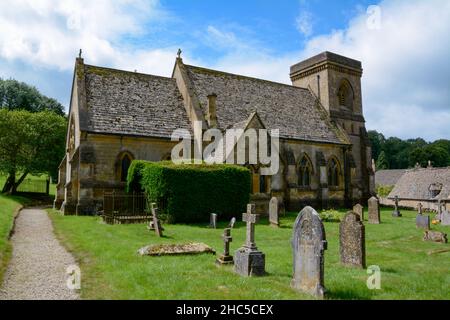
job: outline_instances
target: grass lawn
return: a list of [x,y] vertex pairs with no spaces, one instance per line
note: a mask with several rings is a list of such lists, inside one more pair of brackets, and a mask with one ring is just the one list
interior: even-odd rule
[[[290,241],[296,213],[291,213],[281,218],[282,228],[277,229],[269,226],[266,219],[256,226],[256,241],[258,248],[266,254],[266,270],[269,275],[258,278],[243,278],[234,273],[231,267],[216,267],[213,255],[149,257],[141,257],[135,252],[141,247],[149,244],[166,243],[203,242],[213,247],[220,253],[223,247],[221,235],[226,223],[219,223],[219,229],[209,229],[205,225],[165,225],[165,238],[158,238],[143,225],[104,225],[99,217],[63,216],[50,210],[56,234],[79,261],[82,271],[82,297],[88,299],[312,299],[307,295],[301,294],[289,288],[292,275],[292,255]],[[382,225],[366,225],[366,239],[367,265],[378,265],[381,269],[381,290],[369,290],[366,285],[368,275],[366,270],[343,267],[339,262],[339,223],[325,223],[328,245],[328,249],[325,253],[325,283],[329,299],[450,299],[450,245],[422,241],[423,232],[415,228],[415,212],[402,210],[403,218],[394,218],[390,216],[391,209],[382,209]],[[231,247],[232,253],[245,242],[245,225],[240,221],[232,231],[233,240]],[[434,226],[433,229],[450,233],[450,227]]]
[[3,275],[12,252],[11,249],[12,249],[8,239],[10,231],[13,225],[14,215],[17,209],[23,204],[27,203],[27,199],[19,197],[5,196],[0,194],[0,283],[2,283]]

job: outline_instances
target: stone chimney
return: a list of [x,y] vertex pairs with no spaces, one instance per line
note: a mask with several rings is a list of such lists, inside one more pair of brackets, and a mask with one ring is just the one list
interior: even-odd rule
[[208,113],[206,119],[210,128],[214,128],[217,127],[217,120],[216,107],[216,103],[217,95],[214,93],[211,94],[207,96],[208,100]]

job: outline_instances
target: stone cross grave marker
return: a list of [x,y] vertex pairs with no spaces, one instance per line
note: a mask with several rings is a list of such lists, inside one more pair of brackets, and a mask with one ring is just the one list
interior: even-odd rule
[[294,224],[292,243],[293,253],[293,277],[291,285],[294,289],[311,294],[319,298],[323,298],[325,294],[324,279],[324,252],[327,248],[327,244],[324,227],[318,213],[312,208],[307,205],[299,214]]
[[219,256],[219,257],[216,261],[217,264],[222,264],[220,265],[227,264],[232,264],[233,262],[233,258],[230,254],[230,249],[229,251],[230,246],[230,242],[232,242],[231,232],[231,228],[226,228],[223,233],[222,238],[224,242],[224,250],[223,254]]
[[246,230],[246,241],[244,245],[235,252],[235,260],[234,269],[236,273],[245,276],[261,276],[265,274],[265,254],[257,250],[255,239],[255,223],[257,223],[260,216],[255,214],[255,204],[247,204],[247,213],[243,213],[243,221],[247,223]]
[[217,214],[215,213],[211,213],[210,216],[210,226],[208,227],[215,229],[216,229],[217,225]]
[[155,232],[158,237],[162,237],[163,236],[162,231],[162,229],[160,221],[158,217],[158,213],[159,209],[157,208],[156,203],[152,203],[151,206],[152,213],[153,227]]
[[276,197],[272,197],[269,203],[269,219],[271,226],[275,226],[278,227],[279,225],[279,207],[278,200]]
[[422,203],[419,203],[418,206],[418,214],[421,215],[423,214],[423,207]]
[[370,224],[380,224],[380,215],[379,200],[375,197],[371,197],[368,201],[368,220]]
[[364,221],[364,207],[360,204],[359,203],[357,204],[353,207],[353,212],[357,214],[358,216],[359,214],[360,220],[360,221]]
[[339,227],[340,233],[340,255],[341,263],[345,265],[363,268],[366,268],[365,259],[365,228],[360,219],[359,215],[351,211],[343,217]]
[[394,203],[394,211],[392,212],[392,216],[395,217],[402,217],[402,215],[399,210],[399,200],[398,196],[395,196]]

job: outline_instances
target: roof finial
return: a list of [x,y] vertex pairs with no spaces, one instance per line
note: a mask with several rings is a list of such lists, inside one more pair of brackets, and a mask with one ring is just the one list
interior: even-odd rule
[[79,56],[78,56],[81,60],[82,54],[82,50],[80,47],[79,52]]
[[181,51],[180,47],[177,52],[177,58],[181,58],[182,49]]

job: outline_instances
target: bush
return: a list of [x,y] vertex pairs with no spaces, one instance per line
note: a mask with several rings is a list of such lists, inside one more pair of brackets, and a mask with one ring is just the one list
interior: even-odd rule
[[393,189],[395,187],[392,185],[377,185],[376,188],[376,192],[378,196],[384,198],[388,196]]
[[219,218],[228,219],[245,211],[250,196],[251,184],[251,173],[247,168],[239,166],[223,164],[219,165],[176,165],[169,161],[163,162],[157,162],[133,161],[128,174],[128,190],[137,191],[139,187],[146,192],[149,201],[157,203],[163,218],[169,223],[190,222],[207,222],[211,213],[217,213]]
[[331,209],[331,210],[322,211],[319,215],[322,221],[327,222],[340,222],[341,220],[341,214],[339,211]]

